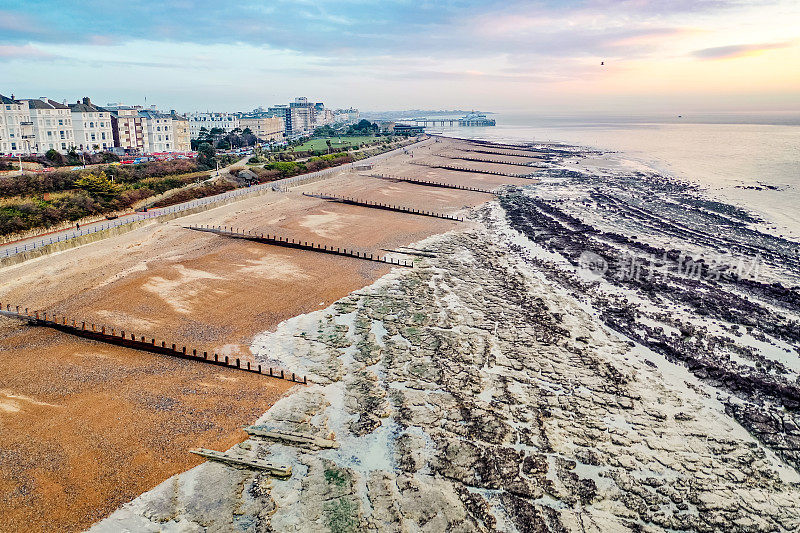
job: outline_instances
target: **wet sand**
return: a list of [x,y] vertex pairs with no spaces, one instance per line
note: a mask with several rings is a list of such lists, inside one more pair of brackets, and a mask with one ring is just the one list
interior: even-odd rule
[[[331,179],[245,200],[166,223],[155,223],[119,236],[3,269],[0,301],[62,315],[201,350],[254,360],[249,349],[254,337],[289,318],[323,308],[391,271],[388,266],[361,260],[269,246],[185,229],[186,224],[224,225],[373,252],[397,248],[458,227],[456,222],[340,204],[303,196],[302,191],[346,195],[450,213],[491,199],[488,195],[390,182],[345,170]],[[91,342],[0,318],[0,348],[6,361],[0,370],[0,455],[0,487],[11,496],[0,501],[5,530],[55,529],[67,531],[81,529],[172,475],[201,462],[186,449],[199,446],[224,450],[244,438],[239,426],[252,422],[291,387],[286,382]],[[374,172],[460,183],[491,185],[516,182],[511,178],[453,172],[408,164],[410,155],[400,155],[378,163]],[[447,143],[436,143],[429,149],[413,150],[415,158],[444,149]]]
[[[793,255],[798,244],[757,232],[746,212],[706,199],[698,191],[656,173],[629,168],[612,154],[540,146],[546,165],[530,187],[509,189],[490,202],[471,210],[461,230],[433,236],[414,244],[431,252],[412,269],[399,269],[323,309],[290,319],[255,338],[251,347],[257,360],[302,369],[314,383],[282,398],[258,420],[266,426],[335,440],[339,448],[323,449],[278,439],[250,438],[230,451],[293,466],[294,474],[284,481],[207,462],[161,484],[92,527],[93,533],[208,527],[218,530],[321,531],[652,531],[797,531],[800,527],[800,416],[798,412],[800,267]],[[754,278],[738,270],[735,256],[716,261],[717,254],[760,257],[764,272]],[[426,169],[432,179],[475,183],[481,174]],[[220,489],[214,495],[197,489],[211,483]]]

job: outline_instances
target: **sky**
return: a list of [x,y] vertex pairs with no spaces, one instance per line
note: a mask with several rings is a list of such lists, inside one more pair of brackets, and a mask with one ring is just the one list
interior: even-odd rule
[[96,103],[156,104],[160,109],[234,111],[286,102],[298,95],[334,108],[355,106],[363,110],[464,109],[545,114],[800,111],[800,2],[796,0],[753,1],[743,0],[570,0],[560,1],[432,0],[125,1],[0,0],[0,94],[73,101],[87,95]]

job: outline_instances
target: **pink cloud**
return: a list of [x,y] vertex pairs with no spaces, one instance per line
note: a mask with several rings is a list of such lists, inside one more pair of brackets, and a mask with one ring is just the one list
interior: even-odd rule
[[708,60],[731,59],[751,56],[760,54],[770,50],[791,47],[794,43],[792,42],[780,42],[776,43],[768,43],[724,46],[708,48],[694,51],[692,55],[697,58],[703,60]]
[[34,58],[38,59],[55,57],[53,55],[32,45],[29,44],[25,45],[0,45],[0,58],[8,59],[23,58]]

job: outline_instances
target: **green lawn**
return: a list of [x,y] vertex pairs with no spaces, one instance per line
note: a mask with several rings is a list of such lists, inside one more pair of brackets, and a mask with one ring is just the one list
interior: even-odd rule
[[322,150],[327,150],[326,140],[330,140],[332,151],[348,146],[356,145],[373,142],[376,140],[376,136],[354,136],[350,137],[346,136],[339,137],[323,138],[313,138],[294,149],[295,151]]

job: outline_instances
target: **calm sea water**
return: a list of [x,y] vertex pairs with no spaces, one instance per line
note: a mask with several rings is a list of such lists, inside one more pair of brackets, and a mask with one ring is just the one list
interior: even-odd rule
[[[587,118],[534,116],[521,114],[496,114],[497,126],[482,128],[448,128],[437,130],[452,136],[505,142],[514,141],[560,142],[620,152],[627,158],[643,163],[659,172],[698,183],[712,196],[754,211],[767,221],[771,233],[800,238],[800,113],[775,115],[724,115],[696,117],[599,117]],[[744,189],[749,186],[759,186],[762,190]]]

